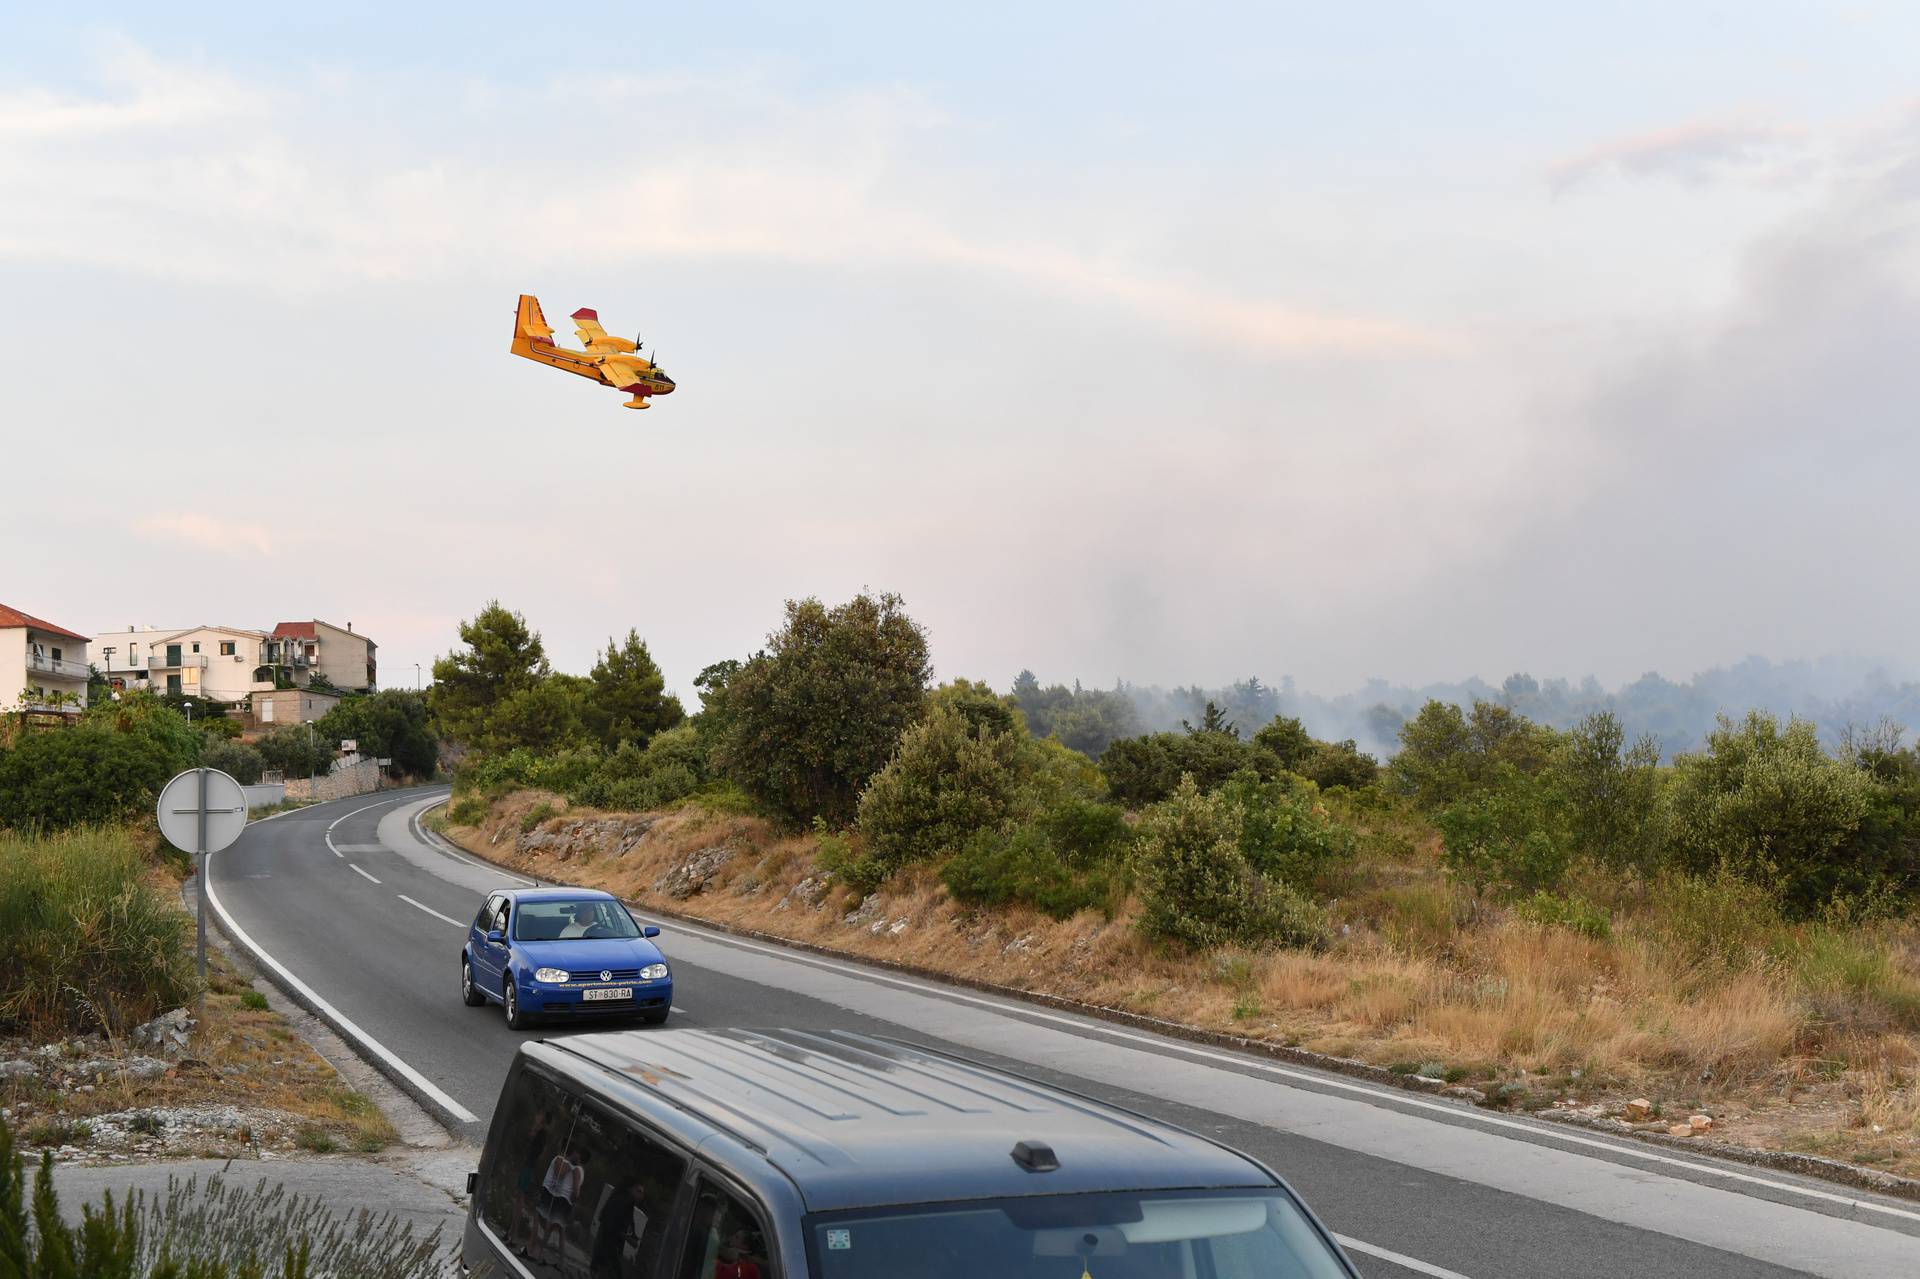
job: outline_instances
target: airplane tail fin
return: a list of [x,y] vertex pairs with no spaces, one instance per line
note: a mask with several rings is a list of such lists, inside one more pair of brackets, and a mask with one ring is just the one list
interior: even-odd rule
[[518,305],[512,350],[523,354],[523,348],[535,343],[552,344],[553,330],[546,322],[536,297],[529,295],[519,295]]

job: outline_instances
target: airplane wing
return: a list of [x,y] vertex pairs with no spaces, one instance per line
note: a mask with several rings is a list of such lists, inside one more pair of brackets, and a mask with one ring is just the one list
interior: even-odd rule
[[571,315],[576,325],[576,335],[587,351],[600,354],[636,351],[636,344],[628,339],[614,337],[606,333],[599,322],[596,311],[588,308],[582,308]]
[[600,374],[610,385],[624,389],[651,374],[652,365],[641,357],[612,355],[600,362],[599,367]]

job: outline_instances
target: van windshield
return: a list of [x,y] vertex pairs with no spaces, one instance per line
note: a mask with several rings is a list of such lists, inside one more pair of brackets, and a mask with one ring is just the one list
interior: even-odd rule
[[1240,1279],[1350,1279],[1351,1272],[1289,1196],[1271,1192],[1242,1190],[1225,1192],[1164,1192],[1040,1196],[969,1202],[880,1213],[824,1214],[809,1218],[809,1249],[816,1279],[981,1279]]

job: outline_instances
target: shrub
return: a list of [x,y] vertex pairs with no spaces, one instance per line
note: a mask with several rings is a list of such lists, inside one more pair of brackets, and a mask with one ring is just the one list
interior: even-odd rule
[[1538,775],[1552,763],[1558,750],[1558,734],[1501,705],[1477,700],[1469,713],[1450,703],[1431,700],[1400,731],[1401,748],[1392,761],[1391,774],[1396,788],[1430,811],[1453,805],[1474,791],[1495,784],[1503,767],[1526,776]]
[[1603,864],[1651,870],[1661,854],[1659,772],[1660,749],[1652,736],[1644,736],[1628,747],[1619,719],[1611,712],[1597,712],[1582,719],[1567,734],[1567,749],[1554,772],[1567,804],[1567,817],[1571,836],[1582,852]]
[[942,869],[942,878],[955,899],[975,905],[1000,906],[1016,902],[1034,907],[1060,920],[1085,909],[1103,907],[1111,916],[1124,878],[1117,864],[1108,863],[1081,870],[1067,863],[1043,829],[1024,827],[1011,832],[981,830]]
[[898,595],[864,595],[830,610],[815,599],[789,602],[783,628],[769,636],[767,649],[724,677],[719,705],[725,725],[714,759],[721,772],[762,803],[775,817],[800,825],[819,815],[838,825],[853,820],[862,791],[893,755],[903,733],[925,713],[930,666],[925,631],[906,614]]
[[1737,723],[1723,716],[1703,751],[1677,759],[1671,798],[1674,850],[1681,866],[1698,874],[1723,865],[1754,881],[1774,887],[1790,911],[1804,915],[1837,898],[1869,891],[1884,879],[1884,868],[1837,855],[1866,818],[1873,800],[1874,783],[1867,773],[1826,755],[1811,722],[1795,718],[1783,729],[1773,716],[1756,710]]
[[1651,882],[1649,910],[1634,928],[1652,944],[1688,967],[1744,968],[1767,958],[1781,946],[1786,932],[1779,905],[1765,886],[1752,882],[1729,867],[1717,867],[1701,876],[1667,871]]
[[392,771],[421,778],[431,777],[438,769],[439,743],[430,729],[426,695],[412,690],[385,689],[373,694],[349,696],[314,724],[317,738],[330,747],[342,740],[355,740],[364,755],[393,759]]
[[250,1191],[241,1190],[217,1174],[205,1180],[170,1178],[165,1194],[136,1193],[118,1205],[109,1191],[98,1206],[85,1204],[77,1228],[64,1221],[53,1185],[51,1152],[43,1153],[28,1204],[23,1163],[6,1123],[0,1120],[0,1275],[84,1279],[426,1279],[443,1274],[450,1260],[436,1230],[425,1238],[416,1238],[411,1223],[364,1208],[336,1217],[317,1199],[288,1195],[283,1187],[260,1182]]
[[200,765],[225,772],[243,785],[251,785],[258,782],[266,763],[261,752],[249,745],[229,740],[215,740],[208,743],[201,755]]
[[182,744],[139,732],[118,732],[95,721],[69,728],[26,733],[11,749],[0,751],[0,826],[23,830],[55,831],[79,825],[113,822],[152,812],[160,788],[177,772],[197,761],[197,742],[190,737]]
[[1123,862],[1133,838],[1133,832],[1121,807],[1093,800],[1070,796],[1040,812],[1034,823],[1059,857],[1072,867],[1086,868]]
[[190,946],[190,920],[148,880],[148,865],[129,833],[120,828],[99,828],[43,837],[0,837],[0,974],[0,1024],[53,1033],[97,1028],[116,1034],[189,1000],[197,988]]
[[1309,946],[1324,945],[1329,931],[1319,908],[1293,888],[1259,873],[1240,848],[1245,816],[1229,796],[1203,793],[1192,777],[1186,777],[1167,801],[1150,810],[1142,820],[1135,861],[1143,904],[1139,927],[1150,937],[1196,950],[1225,944]]
[[937,701],[926,718],[906,731],[896,754],[868,785],[859,802],[859,828],[870,844],[871,855],[889,871],[956,850],[977,831],[1004,829],[1014,818],[1022,787],[1018,764],[1023,741],[1013,730],[995,731],[987,721],[976,726],[959,710]]
[[279,770],[288,778],[303,778],[324,775],[331,769],[334,758],[333,746],[321,737],[315,726],[287,725],[271,731],[257,740],[254,747],[262,758],[264,767]]
[[1564,799],[1548,781],[1524,775],[1510,765],[1503,765],[1492,784],[1453,803],[1435,819],[1442,835],[1444,864],[1479,886],[1493,886],[1512,893],[1525,894],[1558,887],[1571,863],[1573,847],[1566,822]]
[[1372,755],[1359,750],[1354,740],[1349,739],[1338,742],[1317,743],[1313,751],[1300,767],[1294,770],[1323,789],[1342,787],[1355,790],[1371,785],[1379,774],[1379,764]]
[[1237,843],[1251,866],[1262,875],[1302,889],[1309,888],[1328,866],[1351,855],[1356,844],[1351,831],[1327,819],[1315,808],[1313,789],[1298,782],[1262,781],[1250,774],[1240,774],[1219,790],[1239,824]]
[[1113,742],[1099,760],[1112,799],[1131,807],[1142,807],[1165,800],[1177,790],[1183,776],[1191,776],[1202,791],[1212,791],[1238,772],[1251,771],[1270,778],[1279,767],[1272,753],[1220,730],[1183,733],[1159,733]]
[[1597,939],[1605,939],[1611,935],[1611,922],[1607,911],[1578,894],[1562,894],[1541,889],[1517,903],[1516,910],[1521,917],[1542,925],[1560,927]]

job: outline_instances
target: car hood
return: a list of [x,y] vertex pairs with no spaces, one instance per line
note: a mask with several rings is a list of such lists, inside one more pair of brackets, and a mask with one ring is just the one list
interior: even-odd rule
[[550,941],[514,942],[514,950],[530,967],[552,967],[575,971],[609,970],[638,968],[664,960],[660,950],[647,938],[625,939],[581,939]]

